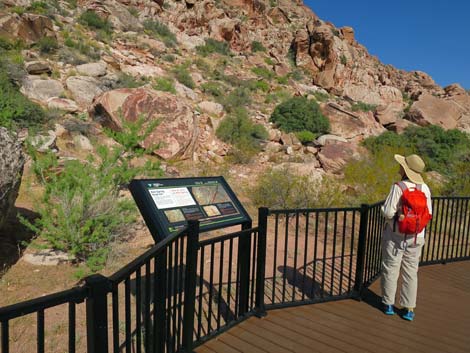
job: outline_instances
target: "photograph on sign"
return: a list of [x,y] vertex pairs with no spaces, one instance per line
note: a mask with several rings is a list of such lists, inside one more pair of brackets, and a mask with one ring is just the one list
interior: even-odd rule
[[197,205],[190,193],[187,187],[181,187],[179,188],[155,189],[149,190],[150,194],[158,209],[164,209],[195,205]]

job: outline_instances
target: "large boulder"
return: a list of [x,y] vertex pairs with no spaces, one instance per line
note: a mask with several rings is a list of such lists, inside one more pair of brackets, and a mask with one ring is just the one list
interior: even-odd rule
[[98,80],[92,77],[86,76],[71,76],[66,80],[66,84],[74,99],[79,105],[83,106],[87,106],[91,104],[94,97],[102,93],[104,91],[100,88],[100,84]]
[[422,126],[431,125],[438,125],[445,129],[452,129],[456,128],[458,120],[462,114],[458,107],[455,103],[439,98],[427,93],[423,93],[416,102],[413,103],[407,115],[408,119]]
[[198,135],[198,125],[197,116],[193,112],[192,108],[175,95],[146,88],[137,88],[135,89],[119,89],[107,92],[96,98],[90,110],[90,114],[103,125],[114,130],[120,130],[122,126],[122,120],[135,121],[142,115],[147,122],[158,120],[159,124],[156,128],[141,144],[144,148],[157,147],[154,151],[156,155],[164,159],[185,158],[190,158],[193,154]]
[[6,38],[10,38],[15,40],[20,39],[28,44],[35,43],[44,37],[56,38],[55,32],[53,28],[53,23],[51,19],[45,16],[35,14],[27,13],[20,15],[14,13],[12,14],[0,14],[0,36]]
[[106,63],[102,62],[96,62],[94,63],[88,63],[80,65],[77,66],[76,69],[79,74],[85,76],[98,77],[105,76],[107,73],[107,67]]
[[18,142],[18,139],[10,134],[7,129],[0,127],[0,230],[4,224],[13,207],[17,197],[23,171],[24,162],[24,158],[20,142]]
[[22,93],[32,100],[36,101],[43,104],[47,104],[49,99],[55,97],[59,97],[65,93],[63,85],[59,81],[51,79],[43,79],[38,76],[29,76],[23,80],[21,89],[20,90]]
[[318,158],[323,169],[327,172],[337,174],[341,173],[344,167],[350,160],[355,159],[359,159],[364,152],[358,145],[350,143],[336,142],[337,143],[328,144],[324,146],[318,154]]

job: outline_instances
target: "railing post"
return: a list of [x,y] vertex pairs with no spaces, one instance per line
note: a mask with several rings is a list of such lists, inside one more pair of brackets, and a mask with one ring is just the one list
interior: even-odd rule
[[268,208],[263,207],[258,209],[258,232],[257,255],[256,282],[255,310],[256,316],[261,317],[266,315],[265,304],[264,306],[265,283],[266,252],[267,240],[267,221],[269,212]]
[[366,247],[368,227],[369,209],[369,205],[365,204],[361,204],[360,215],[361,215],[360,222],[359,232],[358,247],[356,263],[356,269],[354,286],[353,291],[353,296],[360,300],[362,292],[364,283],[363,279],[364,275],[365,265]]
[[165,352],[166,334],[167,321],[166,304],[167,282],[167,250],[166,250],[156,257],[156,279],[154,284],[155,298],[155,317],[158,319],[154,323],[154,353],[161,353]]
[[[251,237],[244,235],[239,238],[238,249],[238,260],[239,282],[238,315],[241,316],[248,312],[249,301],[250,285],[250,265],[251,243]],[[248,222],[242,225],[242,230],[250,229],[252,226],[251,222]]]
[[182,352],[188,353],[192,352],[195,314],[196,287],[197,257],[199,245],[199,221],[191,220],[188,223],[188,233],[186,257],[185,279],[184,296],[183,328],[182,347]]
[[109,279],[99,274],[88,276],[85,280],[86,285],[88,289],[88,296],[86,300],[86,314],[87,336],[87,353],[97,353],[108,352],[108,318],[107,314],[108,310],[107,303],[107,295],[111,287]]

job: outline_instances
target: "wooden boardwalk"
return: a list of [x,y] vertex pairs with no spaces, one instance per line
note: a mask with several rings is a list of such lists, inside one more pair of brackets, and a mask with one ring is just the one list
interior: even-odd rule
[[427,353],[470,353],[470,261],[428,266],[420,268],[418,303],[415,321],[407,322],[397,315],[390,317],[380,312],[380,292],[378,280],[371,288],[364,301],[347,300],[294,307],[269,311],[267,316],[261,319],[254,317],[248,319],[228,331],[198,347],[195,351],[199,353],[260,353],[315,352],[322,353],[335,352],[353,353],[357,352],[392,353],[418,352]]

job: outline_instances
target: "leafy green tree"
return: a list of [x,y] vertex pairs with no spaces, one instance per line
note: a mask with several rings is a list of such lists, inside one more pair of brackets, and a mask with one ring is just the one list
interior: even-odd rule
[[328,132],[330,128],[329,120],[323,115],[317,102],[310,100],[305,97],[293,97],[288,100],[278,105],[274,110],[271,116],[270,121],[274,122],[279,128],[287,132],[309,131],[315,134],[322,134]]
[[131,179],[143,174],[161,175],[161,170],[158,163],[148,162],[139,168],[131,164],[133,160],[149,151],[139,147],[139,142],[146,138],[155,127],[154,123],[143,129],[144,119],[140,118],[135,122],[123,122],[123,130],[118,132],[106,130],[119,144],[110,148],[101,145],[96,148],[97,156],[89,155],[85,161],[70,160],[61,165],[55,155],[51,153],[44,155],[39,154],[30,145],[29,152],[33,160],[33,169],[38,180],[44,186],[44,192],[40,198],[37,209],[40,217],[32,223],[23,218],[23,222],[39,236],[47,244],[55,249],[67,252],[86,264],[91,271],[97,271],[104,266],[114,243],[120,240],[135,217],[135,207],[129,199],[121,195],[121,191]]

